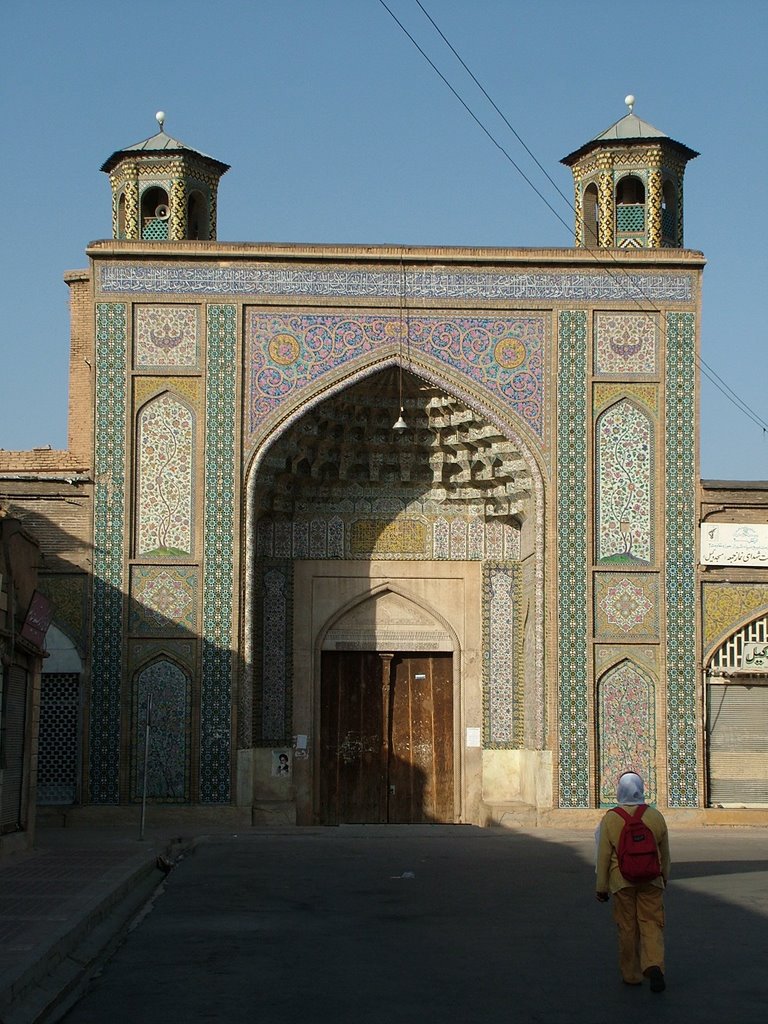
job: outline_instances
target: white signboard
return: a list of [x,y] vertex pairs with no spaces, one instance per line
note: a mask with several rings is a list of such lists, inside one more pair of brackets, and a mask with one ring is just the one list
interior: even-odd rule
[[764,642],[744,642],[743,647],[741,663],[741,672],[756,672],[764,674],[768,673],[768,644]]
[[768,524],[701,523],[701,563],[707,565],[740,566],[768,566]]

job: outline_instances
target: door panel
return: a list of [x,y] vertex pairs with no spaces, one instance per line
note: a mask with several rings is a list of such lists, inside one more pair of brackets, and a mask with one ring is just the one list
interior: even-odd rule
[[322,659],[321,704],[321,760],[320,817],[325,823],[349,823],[453,821],[453,690],[451,654],[389,654],[369,652],[323,652]]
[[391,747],[389,761],[389,822],[453,821],[453,725],[452,702],[452,658],[451,654],[435,655],[395,655],[393,667]]
[[376,652],[322,652],[321,710],[321,810],[323,821],[328,824],[347,823],[373,823],[384,821],[384,780],[382,776],[382,729],[381,686],[382,660]]

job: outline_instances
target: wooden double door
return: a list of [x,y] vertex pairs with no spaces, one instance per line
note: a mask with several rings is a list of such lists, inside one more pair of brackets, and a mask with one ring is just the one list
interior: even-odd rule
[[453,710],[452,654],[448,653],[355,652],[323,652],[321,684],[321,743],[320,818],[325,824],[449,822],[454,821]]

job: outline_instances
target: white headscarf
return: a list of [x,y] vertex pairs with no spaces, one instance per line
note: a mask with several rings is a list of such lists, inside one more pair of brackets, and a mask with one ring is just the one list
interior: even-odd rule
[[638,805],[645,802],[644,795],[644,782],[640,776],[633,772],[629,772],[622,775],[619,780],[617,788],[617,803],[629,805]]

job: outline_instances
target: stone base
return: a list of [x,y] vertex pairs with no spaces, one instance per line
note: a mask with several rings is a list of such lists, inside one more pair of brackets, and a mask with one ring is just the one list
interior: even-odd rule
[[[240,829],[247,828],[251,823],[251,807],[246,808],[227,805],[192,805],[178,806],[149,804],[146,809],[145,824],[146,829],[171,827],[202,832],[208,827]],[[141,805],[121,805],[117,806],[38,807],[37,818],[38,825],[52,827],[123,827],[133,825],[139,830],[141,821]]]
[[255,801],[252,807],[252,826],[293,826],[297,825],[296,806],[293,801],[267,800]]
[[535,807],[519,801],[507,801],[503,802],[484,802],[480,804],[479,826],[484,827],[524,828],[531,828],[536,826],[538,822],[538,813]]

